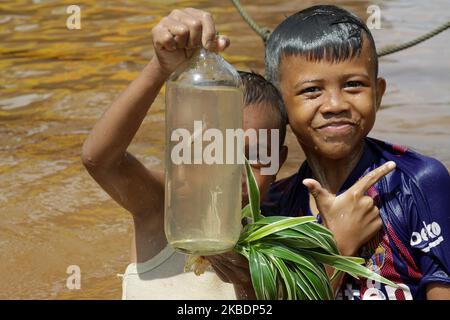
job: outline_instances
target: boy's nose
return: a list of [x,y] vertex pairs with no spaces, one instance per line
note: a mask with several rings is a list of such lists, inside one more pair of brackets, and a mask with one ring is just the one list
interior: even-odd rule
[[321,109],[322,113],[326,114],[327,113],[338,114],[350,110],[350,104],[346,101],[345,100],[343,96],[340,92],[333,92],[327,95],[326,100],[323,104]]

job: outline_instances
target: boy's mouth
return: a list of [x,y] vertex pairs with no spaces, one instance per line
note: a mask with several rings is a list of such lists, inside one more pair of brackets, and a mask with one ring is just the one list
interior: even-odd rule
[[354,127],[355,123],[351,121],[343,120],[339,120],[341,121],[332,121],[318,127],[317,130],[328,135],[341,135],[349,133]]

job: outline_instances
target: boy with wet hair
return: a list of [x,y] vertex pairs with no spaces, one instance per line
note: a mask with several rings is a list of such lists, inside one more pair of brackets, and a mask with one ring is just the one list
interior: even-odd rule
[[375,238],[363,239],[351,231],[337,234],[346,237],[348,242],[358,244],[358,250],[340,251],[345,255],[357,255],[365,258],[368,267],[402,287],[397,289],[364,279],[356,280],[349,276],[344,276],[337,299],[450,299],[450,175],[444,166],[436,160],[419,154],[405,148],[367,137],[374,124],[376,114],[386,87],[385,79],[378,77],[378,63],[374,41],[370,32],[363,22],[350,12],[335,6],[322,5],[310,7],[287,18],[275,29],[268,40],[266,50],[266,77],[279,88],[285,103],[290,126],[307,158],[297,173],[272,185],[262,209],[263,214],[297,216],[318,214],[324,225],[334,232],[337,224],[345,220],[352,221],[352,215],[344,210],[335,216],[322,214],[334,206],[338,197],[370,170],[391,160],[396,162],[398,168],[368,190],[367,194],[373,199],[366,204],[376,203],[384,225]]

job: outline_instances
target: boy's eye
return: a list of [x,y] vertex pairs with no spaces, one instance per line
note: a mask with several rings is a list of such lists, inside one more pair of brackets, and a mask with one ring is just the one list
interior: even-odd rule
[[360,81],[349,81],[346,83],[346,87],[361,87],[365,85]]
[[315,86],[310,86],[312,87],[308,87],[303,89],[299,92],[300,95],[304,94],[313,93],[319,93],[321,89],[319,87]]

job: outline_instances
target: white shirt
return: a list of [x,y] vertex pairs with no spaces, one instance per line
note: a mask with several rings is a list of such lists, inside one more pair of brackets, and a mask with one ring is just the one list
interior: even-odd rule
[[122,299],[127,300],[225,300],[236,300],[236,297],[233,285],[222,281],[211,268],[207,269],[203,274],[199,276],[195,275],[193,271],[184,272],[184,267],[187,256],[174,250],[171,246],[167,245],[161,252],[151,259],[143,263],[131,263],[126,269],[123,279],[122,286],[123,288]]

